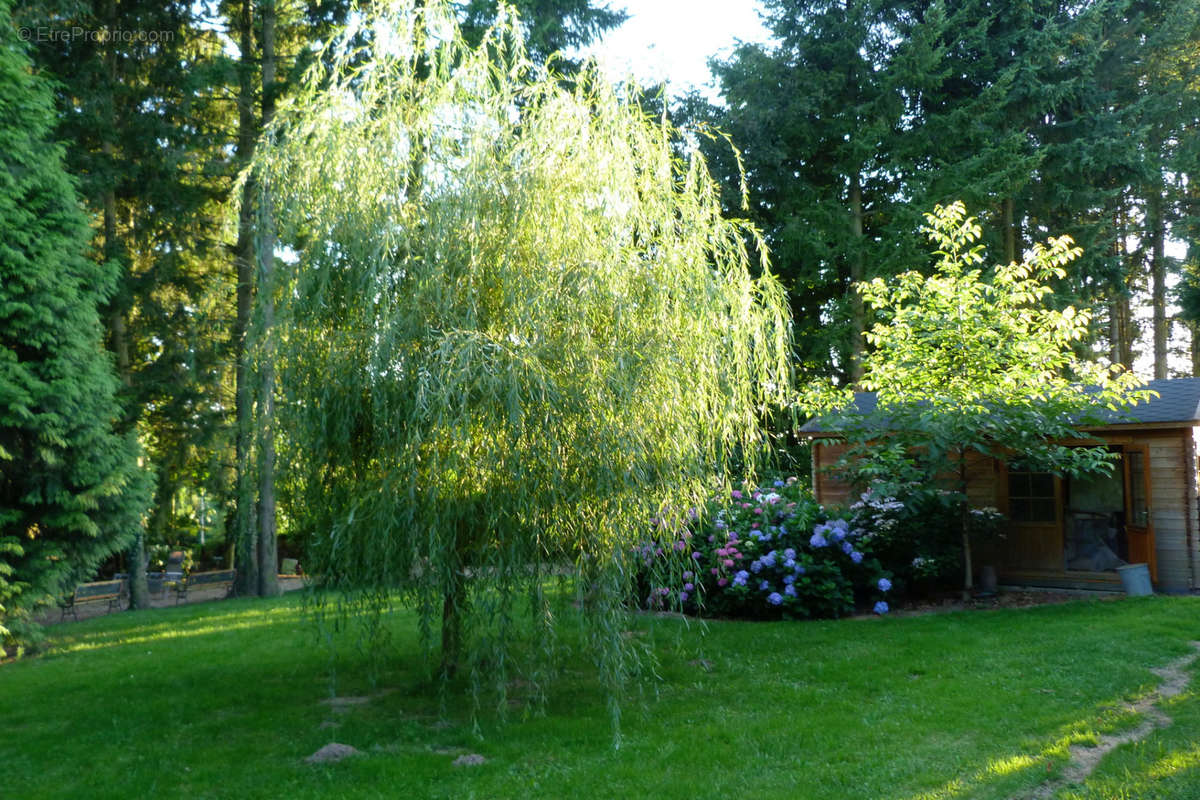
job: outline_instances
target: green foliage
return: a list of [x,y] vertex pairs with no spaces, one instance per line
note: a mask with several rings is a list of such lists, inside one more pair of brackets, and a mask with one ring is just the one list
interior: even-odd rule
[[[48,86],[31,74],[29,61],[11,25],[0,26],[0,163],[0,386],[0,635],[5,635],[4,621],[59,593],[74,582],[89,577],[100,561],[127,543],[141,522],[148,500],[146,475],[137,465],[138,449],[132,438],[113,434],[113,423],[120,413],[114,397],[117,385],[110,362],[102,348],[97,308],[114,286],[112,270],[84,258],[89,232],[71,183],[62,167],[62,151],[48,142],[54,114]],[[9,20],[8,7],[0,4],[0,17]]]
[[[778,272],[787,289],[797,332],[797,355],[804,369],[815,374],[850,373],[864,319],[849,285],[871,275],[890,274],[916,254],[912,233],[918,221],[908,205],[896,201],[898,193],[913,194],[910,186],[902,190],[897,178],[909,177],[897,151],[903,140],[899,132],[906,105],[894,73],[913,21],[900,3],[877,0],[851,0],[847,3],[764,1],[764,20],[775,36],[769,44],[742,44],[729,60],[713,65],[725,105],[691,112],[727,131],[743,154],[750,187],[749,217],[762,228]],[[718,145],[709,154],[726,186],[726,208],[739,209],[743,198],[735,191],[740,165]]]
[[651,542],[639,549],[638,601],[650,608],[675,608],[704,615],[758,619],[832,618],[875,605],[876,613],[887,613],[886,595],[890,584],[873,555],[874,534],[826,511],[816,503],[806,485],[793,476],[765,479],[760,488],[749,482],[710,501],[666,549]]
[[[871,551],[885,571],[892,576],[898,595],[912,599],[929,597],[956,586],[960,580],[964,553],[961,532],[962,519],[957,494],[940,488],[935,484],[914,483],[900,486],[886,480],[895,496],[881,494],[880,484],[862,494],[849,508],[853,526],[869,534]],[[970,541],[977,542],[1001,536],[1005,518],[996,508],[971,509],[968,519]]]
[[394,588],[418,604],[428,645],[440,616],[445,672],[458,665],[460,641],[473,673],[502,683],[509,670],[536,671],[506,658],[519,604],[530,598],[547,642],[554,618],[542,608],[542,581],[550,568],[570,568],[581,578],[581,608],[594,627],[595,657],[611,689],[619,689],[628,664],[620,630],[630,573],[625,562],[641,531],[630,520],[678,516],[707,497],[711,477],[744,460],[753,465],[764,442],[760,416],[783,396],[789,381],[788,332],[781,290],[766,270],[754,280],[744,238],[755,231],[721,217],[714,185],[699,157],[676,157],[677,131],[640,113],[638,105],[590,72],[569,89],[525,59],[521,37],[510,17],[475,50],[461,43],[450,9],[439,3],[398,3],[360,22],[374,49],[345,49],[354,31],[335,43],[328,70],[315,69],[297,97],[283,104],[257,163],[275,200],[281,242],[293,242],[298,257],[277,286],[282,430],[288,431],[291,472],[306,492],[289,511],[307,536],[306,572],[378,608]]
[[581,65],[567,58],[564,54],[585,46],[598,38],[605,32],[618,26],[628,18],[628,12],[611,8],[608,4],[594,0],[517,0],[502,5],[498,0],[461,0],[458,4],[460,11],[459,17],[465,38],[472,45],[478,44],[498,18],[502,8],[509,7],[516,11],[522,22],[526,47],[530,58],[537,63],[543,63],[552,57],[560,58],[572,72]]
[[[1069,446],[1068,442],[1086,438],[1080,428],[1113,421],[1125,407],[1150,397],[1133,375],[1116,366],[1106,367],[1079,357],[1074,347],[1087,333],[1091,317],[1088,311],[1048,306],[1049,281],[1064,276],[1066,266],[1079,252],[1064,236],[1034,246],[1022,262],[997,265],[984,274],[982,248],[975,244],[982,230],[958,202],[927,215],[927,232],[940,259],[932,275],[910,270],[887,282],[879,278],[857,287],[879,320],[866,337],[872,347],[865,359],[862,387],[875,392],[877,408],[866,414],[853,407],[852,398],[830,386],[814,387],[806,401],[810,409],[841,407],[826,426],[839,432],[850,445],[843,464],[858,485],[874,484],[887,495],[906,484],[943,486],[957,494],[963,535],[967,535],[967,489],[972,455],[1014,460],[1036,470],[1075,474],[1111,469],[1111,455],[1101,448]],[[969,566],[969,544],[963,540]]]

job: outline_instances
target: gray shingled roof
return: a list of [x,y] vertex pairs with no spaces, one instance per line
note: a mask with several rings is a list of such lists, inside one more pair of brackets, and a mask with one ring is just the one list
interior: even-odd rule
[[[1148,402],[1140,404],[1121,415],[1113,415],[1112,425],[1169,423],[1174,424],[1190,422],[1200,424],[1200,378],[1178,378],[1148,381],[1147,386],[1159,394]],[[854,407],[861,413],[870,413],[876,408],[876,394],[871,392],[855,393]],[[818,433],[829,431],[819,418],[810,421],[800,428],[801,432]]]

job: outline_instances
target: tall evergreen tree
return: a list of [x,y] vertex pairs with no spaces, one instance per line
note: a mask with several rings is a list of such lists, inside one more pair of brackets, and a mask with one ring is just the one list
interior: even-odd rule
[[[80,178],[80,192],[100,231],[91,258],[112,265],[118,280],[102,311],[122,388],[122,428],[137,428],[158,481],[149,533],[155,540],[180,544],[171,511],[176,496],[195,475],[204,475],[210,491],[226,482],[220,466],[228,439],[223,409],[231,404],[226,399],[226,304],[217,300],[233,287],[221,256],[220,207],[231,171],[224,150],[231,110],[221,96],[221,45],[196,16],[201,7],[191,3],[138,0],[80,0],[65,6],[29,0],[19,10],[24,26],[51,34],[34,37],[36,67],[55,80],[58,115],[55,136],[67,143],[67,168]],[[137,539],[129,557],[134,607],[146,604],[144,541]],[[125,30],[129,36],[103,34]]]
[[30,60],[12,25],[10,5],[0,3],[0,169],[0,386],[0,633],[13,617],[92,574],[100,561],[131,541],[142,524],[149,497],[147,475],[138,466],[138,449],[132,435],[113,432],[120,410],[115,397],[118,385],[111,360],[102,347],[102,330],[98,309],[115,288],[115,265],[85,258],[90,232],[72,184],[64,170],[62,149],[50,143],[55,119],[53,97],[47,84],[32,74]]
[[[850,284],[912,261],[895,253],[897,243],[910,239],[916,249],[917,211],[907,215],[898,201],[898,173],[892,163],[904,112],[903,98],[887,75],[910,19],[902,4],[885,0],[812,1],[766,0],[764,17],[776,40],[772,45],[742,45],[728,61],[714,66],[727,107],[714,113],[715,121],[742,150],[752,205],[748,215],[763,228],[778,273],[789,289],[801,361],[811,370],[824,371],[832,358],[844,379],[855,380],[866,322],[859,298],[848,290]],[[709,153],[729,187],[736,187],[737,168],[719,143]],[[733,211],[740,198],[730,197],[725,204]]]

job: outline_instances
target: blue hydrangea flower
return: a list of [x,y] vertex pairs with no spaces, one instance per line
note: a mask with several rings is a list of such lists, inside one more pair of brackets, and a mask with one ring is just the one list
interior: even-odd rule
[[783,554],[785,558],[790,559],[794,559],[796,555],[794,548],[786,548]]
[[773,550],[761,557],[762,564],[767,567],[774,567],[776,564],[776,551]]
[[795,568],[795,575],[802,575],[806,572],[805,568],[801,565],[797,565]]
[[790,585],[794,583],[795,579],[795,575],[786,575],[783,579],[784,585]]
[[749,572],[742,570],[735,574],[733,581],[734,585],[745,586],[749,577]]
[[769,588],[769,582],[766,580],[762,580],[759,587],[761,591],[767,591]]
[[842,541],[842,549],[844,553],[848,555],[853,552],[854,548],[850,541]]
[[789,569],[795,567],[795,560],[792,558],[788,558],[784,563],[784,567]]
[[777,479],[774,481],[774,485],[776,488],[780,488],[785,486],[785,482],[781,480]]
[[767,597],[767,602],[771,604],[776,606],[780,605],[783,601],[783,597],[779,593],[773,592]]
[[851,551],[850,556],[851,560],[856,564],[862,563],[863,558],[863,554],[857,551]]
[[784,588],[784,593],[790,596],[795,597],[797,593],[794,585],[789,584]]
[[892,584],[889,579],[885,578],[881,578],[878,582],[878,586],[879,590],[884,592],[888,591],[892,588]]
[[874,606],[874,613],[881,615],[888,613],[889,609],[888,603],[884,601],[878,601]]
[[824,536],[819,532],[815,532],[810,539],[810,545],[814,548],[818,548],[825,547],[828,543]]
[[752,572],[756,573],[760,572],[763,566],[760,560],[756,560],[751,563],[750,568]]

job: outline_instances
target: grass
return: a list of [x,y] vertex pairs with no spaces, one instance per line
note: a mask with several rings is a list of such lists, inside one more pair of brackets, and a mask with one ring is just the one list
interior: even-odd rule
[[[503,723],[484,713],[474,734],[469,699],[453,694],[441,706],[418,660],[413,616],[398,612],[378,685],[371,689],[365,656],[346,643],[336,663],[338,695],[369,695],[371,701],[334,710],[330,705],[330,653],[304,618],[296,596],[270,601],[233,601],[109,616],[52,629],[50,653],[0,667],[0,796],[18,798],[117,797],[306,798],[708,797],[893,798],[904,800],[1019,797],[1061,772],[1070,747],[1137,724],[1122,706],[1158,685],[1150,669],[1190,652],[1187,642],[1200,638],[1200,599],[1155,597],[984,612],[811,623],[685,623],[676,618],[642,617],[635,624],[660,657],[659,678],[624,704],[622,748],[614,751],[604,700],[580,662],[570,661],[545,713]],[[1109,755],[1085,786],[1065,787],[1057,798],[1194,798],[1200,792],[1200,694],[1192,688],[1163,706],[1175,725]],[[334,765],[308,766],[303,759],[331,740],[352,745],[366,754]],[[456,754],[485,755],[483,766],[453,767]]]

